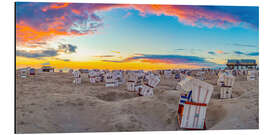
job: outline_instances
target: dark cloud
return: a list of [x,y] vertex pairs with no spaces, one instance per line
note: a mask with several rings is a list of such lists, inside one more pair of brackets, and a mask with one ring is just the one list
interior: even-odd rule
[[259,52],[251,52],[247,53],[239,51],[234,51],[234,54],[240,55],[253,56],[259,56]]
[[191,56],[175,55],[148,55],[146,54],[142,56],[137,56],[126,59],[126,61],[130,60],[143,59],[151,59],[166,60],[171,60],[175,63],[186,63],[201,62],[206,62],[203,58],[195,56]]
[[[210,11],[217,12],[217,13],[219,12],[226,13],[232,15],[239,20],[239,24],[243,26],[244,27],[257,29],[256,30],[259,28],[259,7],[253,6],[254,7],[250,6],[204,6],[202,7]],[[221,15],[220,17],[222,17]]]
[[71,53],[75,53],[77,48],[77,46],[69,44],[62,44],[58,46],[58,51],[60,52],[69,53],[67,54]]
[[236,43],[232,45],[237,46],[250,47],[254,47],[254,48],[258,46],[254,45],[248,44],[242,44]]
[[239,51],[234,51],[234,54],[241,55],[246,53]]
[[28,52],[23,50],[16,50],[16,56],[21,56],[31,58],[35,58],[46,57],[50,57],[57,56],[57,50],[51,49],[49,50],[45,50],[32,52]]
[[208,54],[215,55],[216,53],[212,51],[209,51]]
[[[29,51],[20,50],[16,50],[16,56],[20,56],[24,57],[40,59],[44,57],[52,57],[60,55],[60,53],[71,54],[71,53],[75,53],[77,48],[77,46],[69,44],[62,44],[58,46],[58,49],[54,49],[40,50],[31,51],[27,52]],[[70,61],[67,59],[59,59],[57,60]]]
[[259,56],[259,52],[250,52],[252,53],[248,53],[245,55],[252,56]]

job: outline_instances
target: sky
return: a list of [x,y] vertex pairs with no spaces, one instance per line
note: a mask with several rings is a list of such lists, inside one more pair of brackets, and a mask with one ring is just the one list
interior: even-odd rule
[[134,70],[181,69],[215,68],[224,67],[228,59],[256,59],[259,63],[259,11],[258,7],[237,6],[199,6],[177,5],[158,5],[110,4],[72,3],[53,3],[31,2],[16,2],[16,68],[29,67],[40,68],[41,66],[49,64],[57,69],[68,68],[104,69],[115,70],[113,69]]

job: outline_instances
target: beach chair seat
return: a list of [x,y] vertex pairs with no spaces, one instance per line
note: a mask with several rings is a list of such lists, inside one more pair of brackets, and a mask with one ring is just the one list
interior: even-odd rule
[[206,129],[205,118],[207,106],[206,104],[203,104],[191,102],[185,102],[184,105],[180,105],[177,117],[179,127],[183,129]]

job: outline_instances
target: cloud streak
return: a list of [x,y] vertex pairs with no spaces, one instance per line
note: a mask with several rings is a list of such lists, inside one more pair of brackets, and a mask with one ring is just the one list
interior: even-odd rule
[[101,55],[99,56],[95,56],[93,57],[102,58],[108,58],[115,57],[115,55]]
[[256,48],[257,46],[256,45],[248,44],[242,44],[236,43],[232,45],[236,46],[245,47],[249,47]]
[[138,61],[147,63],[158,64],[187,64],[191,65],[208,66],[215,66],[216,64],[212,62],[210,62],[203,58],[195,56],[191,56],[177,55],[161,55],[155,54],[157,55],[142,54],[144,55],[136,56],[129,57],[120,61],[108,60],[102,60],[105,62],[114,62],[118,63],[131,62]]
[[216,53],[212,51],[209,51],[208,54],[215,55]]
[[16,56],[21,56],[31,58],[37,58],[46,57],[50,57],[57,56],[57,51],[53,49],[48,49],[50,50],[35,51],[29,52],[22,50],[16,50]]
[[253,56],[259,56],[259,52],[251,52],[247,53],[239,51],[234,51],[234,54],[240,55]]

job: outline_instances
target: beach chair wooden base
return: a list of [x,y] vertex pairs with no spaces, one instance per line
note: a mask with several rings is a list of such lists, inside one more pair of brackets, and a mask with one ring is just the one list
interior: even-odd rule
[[[183,126],[182,122],[183,118],[184,110],[184,105],[180,104],[179,104],[177,116],[178,127],[181,129],[192,130],[206,130],[206,123],[204,119],[203,123],[203,127],[201,128],[197,127],[193,127],[193,128]],[[192,104],[192,102],[187,102],[190,103]]]
[[180,127],[181,123],[181,117],[179,113],[177,116],[178,127],[179,129],[190,130],[206,130],[207,129],[206,127],[206,123],[204,120],[204,128],[202,129],[186,128],[182,128]]

